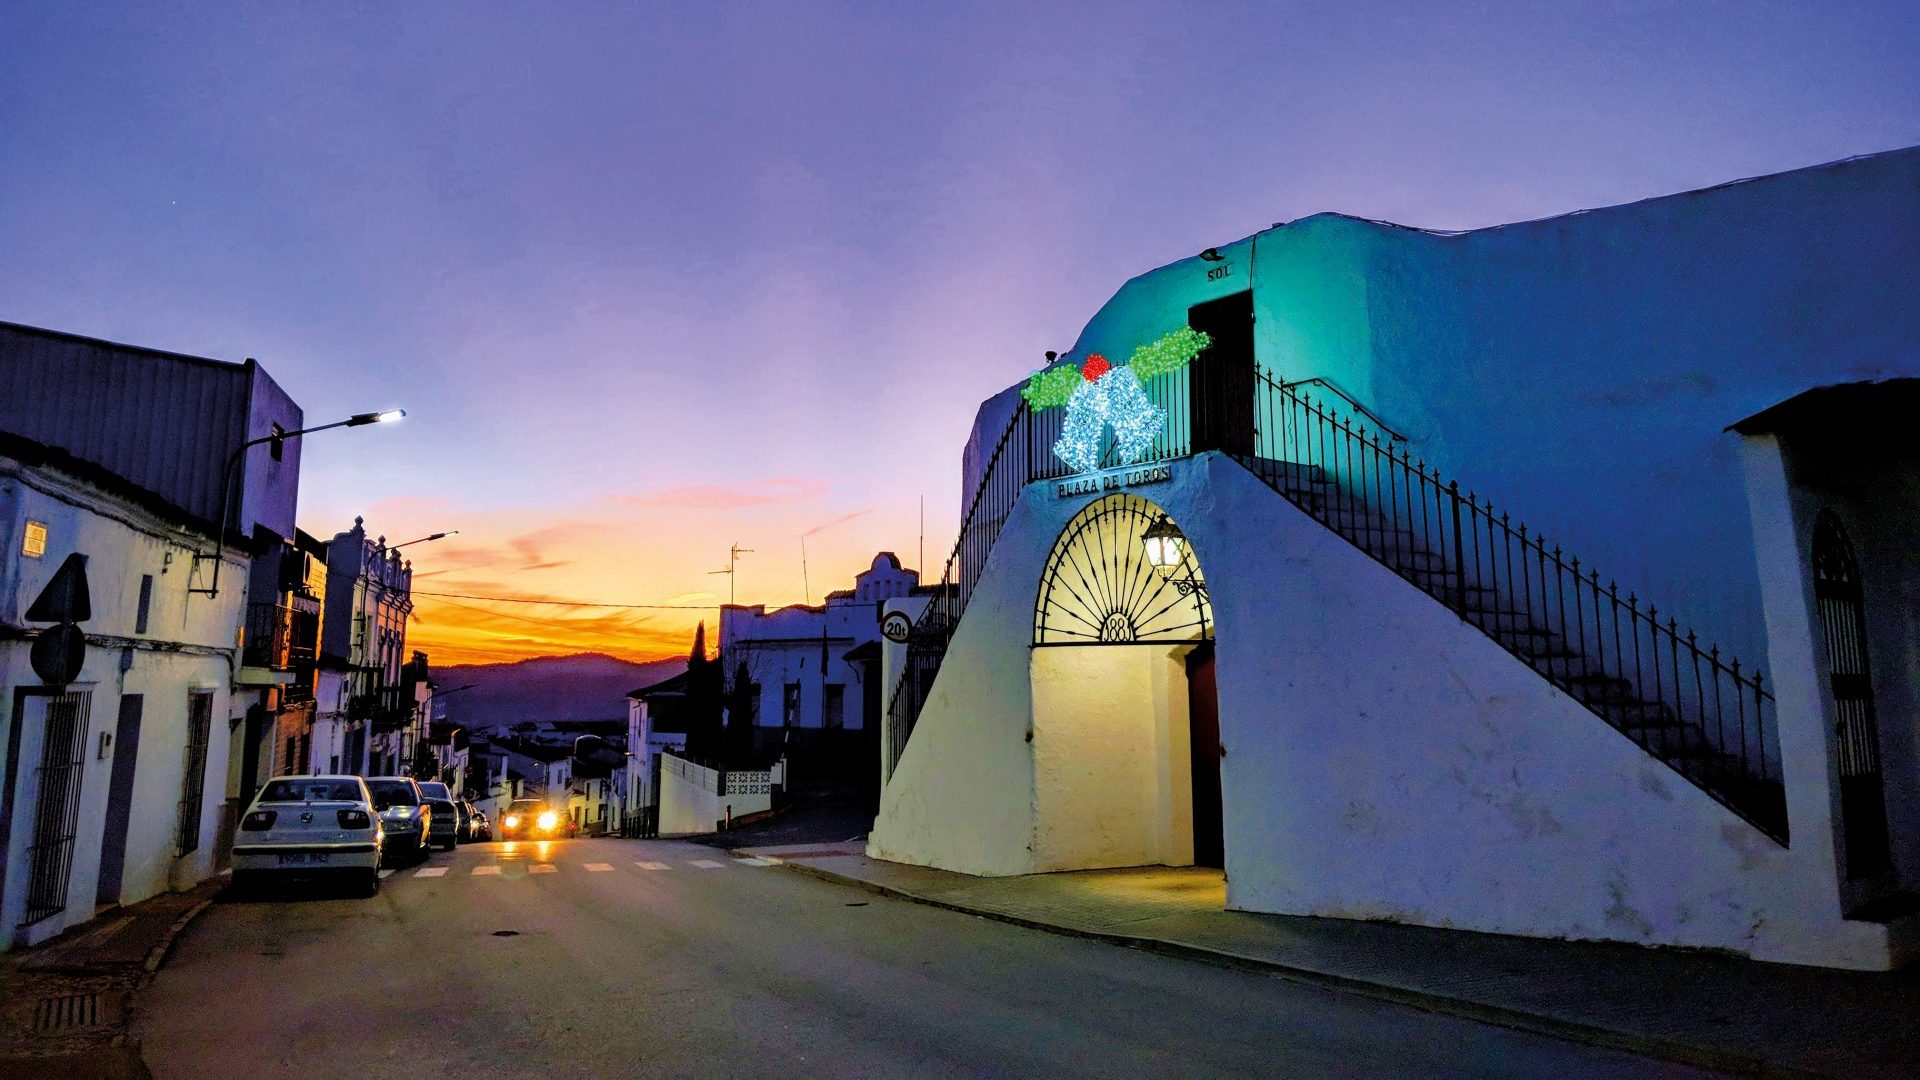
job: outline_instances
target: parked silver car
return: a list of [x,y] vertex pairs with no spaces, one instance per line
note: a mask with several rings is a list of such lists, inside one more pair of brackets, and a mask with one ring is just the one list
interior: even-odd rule
[[240,889],[267,878],[318,875],[347,875],[361,882],[369,894],[378,889],[384,830],[368,786],[357,776],[323,775],[275,777],[262,787],[240,824],[233,849],[234,885]]
[[434,781],[420,781],[418,786],[431,811],[431,827],[428,834],[430,844],[439,844],[446,851],[453,851],[459,841],[459,822],[460,812],[453,796],[446,784]]
[[417,782],[408,776],[366,778],[365,783],[371,795],[386,835],[385,854],[390,861],[420,862],[428,856],[430,842],[429,835],[433,813]]

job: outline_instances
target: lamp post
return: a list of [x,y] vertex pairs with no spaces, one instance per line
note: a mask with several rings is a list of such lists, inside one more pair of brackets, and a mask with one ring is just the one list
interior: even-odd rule
[[206,589],[189,588],[188,592],[217,597],[219,593],[219,577],[224,558],[224,547],[227,534],[232,490],[235,475],[247,449],[266,443],[278,443],[308,434],[340,427],[356,427],[397,421],[405,416],[404,409],[360,413],[340,421],[284,432],[276,432],[244,442],[230,455],[224,471],[220,517],[216,524],[217,543],[212,584]]
[[459,530],[455,529],[438,532],[399,544],[390,545],[386,550],[393,551],[408,546],[420,543],[436,541],[451,536],[458,535]]
[[1187,562],[1186,539],[1181,531],[1166,514],[1162,514],[1141,534],[1149,564],[1164,578],[1168,579],[1182,596],[1197,594],[1210,599],[1207,583],[1199,580],[1190,572],[1181,577],[1174,577],[1175,572]]

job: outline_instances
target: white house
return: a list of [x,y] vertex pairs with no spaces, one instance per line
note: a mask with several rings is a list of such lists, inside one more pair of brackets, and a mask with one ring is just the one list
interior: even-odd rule
[[[228,771],[230,718],[237,714],[232,685],[239,661],[236,640],[245,598],[238,585],[213,598],[188,591],[209,569],[216,550],[210,527],[120,476],[29,440],[0,434],[0,689],[0,745],[5,747],[5,773],[0,775],[0,923],[5,947],[34,945],[94,916],[96,905],[131,903],[159,893],[191,887],[216,872]],[[78,665],[64,672],[30,656],[61,631],[57,617],[68,616]],[[224,572],[243,581],[248,558],[230,547]]]
[[983,404],[965,454],[962,535],[943,578],[956,586],[920,612],[888,696],[890,772],[868,849],[873,856],[990,876],[1151,863],[1222,866],[1231,909],[1728,950],[1764,959],[1874,970],[1903,964],[1920,944],[1920,736],[1920,640],[1915,631],[1920,469],[1908,432],[1920,387],[1920,147],[1643,202],[1465,233],[1437,233],[1328,214],[1287,223],[1133,278],[1094,316],[1066,357]]
[[626,788],[625,804],[629,810],[659,805],[663,755],[670,751],[684,751],[688,739],[683,711],[687,674],[683,673],[628,693],[628,722],[626,745],[630,758],[624,773]]

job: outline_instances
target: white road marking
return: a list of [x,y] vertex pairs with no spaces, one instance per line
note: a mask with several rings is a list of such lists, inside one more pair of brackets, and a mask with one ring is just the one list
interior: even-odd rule
[[448,872],[448,868],[444,866],[438,867],[428,867],[417,870],[414,875],[416,877],[427,878],[444,876]]
[[611,864],[601,863],[589,863],[583,865],[587,871],[600,872],[612,871]]
[[711,860],[692,860],[690,865],[703,869],[715,869],[724,868],[724,863]]
[[752,857],[743,857],[735,860],[738,864],[750,866],[765,866],[780,865],[780,860],[774,858]]
[[634,864],[643,870],[656,871],[670,870],[672,868],[668,864],[661,862],[641,861]]
[[557,866],[550,863],[537,863],[529,865],[529,873],[552,873],[557,872]]
[[501,867],[497,865],[480,865],[474,867],[470,874],[473,876],[482,876],[484,875],[501,876]]
[[395,872],[395,869],[391,868],[378,870],[378,875],[382,880],[392,876]]

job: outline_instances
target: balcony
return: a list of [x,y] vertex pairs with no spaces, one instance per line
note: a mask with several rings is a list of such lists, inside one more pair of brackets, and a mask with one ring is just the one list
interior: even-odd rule
[[247,608],[243,652],[243,662],[246,666],[264,668],[277,671],[290,670],[292,662],[293,618],[294,612],[291,607],[272,603],[251,603]]

